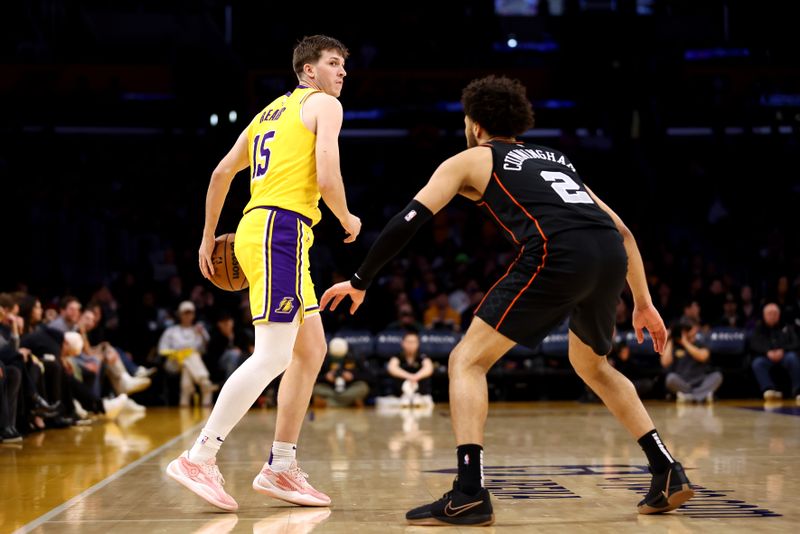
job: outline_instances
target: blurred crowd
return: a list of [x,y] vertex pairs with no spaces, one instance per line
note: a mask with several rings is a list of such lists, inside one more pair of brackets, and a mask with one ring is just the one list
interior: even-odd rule
[[[253,350],[253,339],[247,292],[223,293],[202,282],[186,287],[174,264],[153,269],[167,273],[161,280],[141,284],[130,273],[79,298],[69,295],[33,296],[22,286],[0,295],[0,424],[3,441],[19,440],[21,434],[88,423],[94,417],[114,418],[124,411],[143,412],[146,405],[211,405],[218,388]],[[477,256],[469,256],[457,246],[447,212],[436,219],[421,241],[433,240],[432,255],[413,250],[393,262],[369,291],[366,313],[323,312],[327,333],[358,331],[374,334],[385,331],[402,332],[395,356],[385,359],[351,350],[343,339],[335,338],[314,392],[317,405],[362,405],[378,397],[404,398],[415,403],[430,402],[432,375],[446,373],[446,361],[435,363],[420,351],[420,335],[464,332],[490,283],[509,260],[510,249],[494,246],[490,240]],[[658,262],[647,260],[651,295],[671,330],[670,341],[660,359],[659,373],[644,372],[624,342],[616,344],[610,358],[619,369],[632,378],[642,396],[651,395],[662,378],[664,391],[682,401],[711,401],[724,378],[714,367],[706,342],[708,332],[727,328],[744,332],[748,341],[743,356],[763,397],[776,400],[787,393],[800,399],[800,364],[797,355],[800,320],[800,279],[783,274],[750,286],[730,274],[717,271],[698,254],[681,262],[666,250]],[[631,331],[632,300],[626,291],[619,300],[616,319],[618,333]],[[275,402],[268,391],[260,402]],[[751,394],[744,388],[736,397]],[[333,280],[344,277],[334,271]]]

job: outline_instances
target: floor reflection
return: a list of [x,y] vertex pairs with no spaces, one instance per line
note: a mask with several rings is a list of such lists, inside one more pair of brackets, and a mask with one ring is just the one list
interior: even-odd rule
[[331,513],[330,508],[290,508],[271,515],[260,520],[253,525],[253,534],[308,534],[327,520]]
[[234,514],[226,514],[209,521],[196,530],[192,531],[192,534],[226,534],[232,531],[238,522],[238,516]]
[[418,459],[420,455],[424,457],[431,457],[435,449],[435,442],[432,432],[420,429],[420,421],[431,418],[434,410],[433,405],[415,407],[382,406],[376,407],[376,412],[379,416],[388,418],[395,417],[402,421],[401,428],[390,435],[387,441],[387,447],[390,452],[391,458],[396,459],[401,457],[403,452],[407,453],[405,458],[411,460]]

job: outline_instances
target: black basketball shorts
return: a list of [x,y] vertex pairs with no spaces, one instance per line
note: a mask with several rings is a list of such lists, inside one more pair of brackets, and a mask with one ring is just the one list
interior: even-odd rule
[[617,302],[625,283],[627,268],[627,256],[620,233],[610,229],[581,229],[556,234],[544,244],[530,250],[523,248],[506,272],[487,293],[475,314],[499,332],[519,344],[532,348],[538,346],[544,337],[569,317],[569,328],[598,355],[605,355],[611,350]]

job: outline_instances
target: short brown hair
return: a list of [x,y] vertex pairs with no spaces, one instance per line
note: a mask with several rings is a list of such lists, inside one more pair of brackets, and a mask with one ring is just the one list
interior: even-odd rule
[[319,60],[324,50],[334,50],[340,53],[345,60],[349,54],[348,49],[337,39],[323,35],[305,36],[295,47],[293,53],[293,67],[295,72],[298,76],[302,75],[304,65],[308,63],[314,63]]
[[476,79],[469,83],[463,91],[461,100],[465,114],[492,135],[507,136],[513,136],[520,135],[533,126],[534,118],[531,104],[527,97],[525,87],[519,80],[491,75],[480,79]]
[[72,302],[76,302],[80,305],[79,299],[75,296],[67,295],[60,299],[59,306],[59,310],[65,310]]

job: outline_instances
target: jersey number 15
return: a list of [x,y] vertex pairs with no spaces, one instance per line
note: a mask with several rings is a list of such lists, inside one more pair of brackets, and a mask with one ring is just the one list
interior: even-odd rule
[[262,135],[255,135],[253,143],[252,180],[258,180],[262,179],[266,176],[269,165],[271,151],[266,144],[275,137],[276,131],[269,131]]

